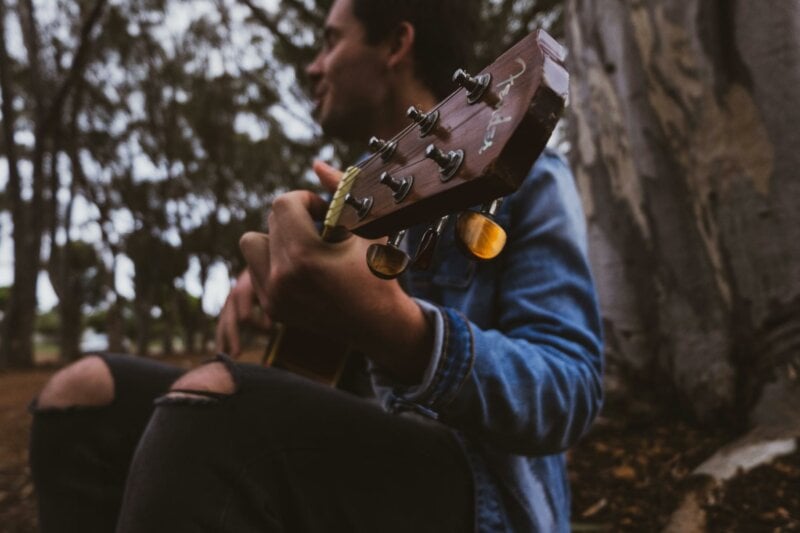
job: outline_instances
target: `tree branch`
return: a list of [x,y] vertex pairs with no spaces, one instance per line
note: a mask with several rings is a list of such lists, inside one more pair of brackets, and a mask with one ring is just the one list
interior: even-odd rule
[[16,117],[13,105],[16,96],[11,77],[11,61],[6,46],[5,22],[6,16],[5,0],[0,0],[0,94],[2,98],[2,127],[5,143],[5,150],[8,161],[8,169],[9,175],[7,189],[14,220],[19,220],[19,211],[21,207],[21,183],[19,171],[17,147],[14,135]]
[[326,17],[317,10],[311,10],[300,0],[284,0],[283,3],[292,7],[305,19],[311,22],[314,26],[322,28]]
[[277,22],[269,16],[267,12],[253,3],[252,0],[238,0],[250,9],[253,17],[269,30],[283,45],[295,51],[299,51],[301,48],[294,44],[291,39],[279,30]]
[[36,108],[35,114],[37,123],[36,129],[41,125],[45,107],[46,106],[44,92],[42,88],[42,72],[40,60],[40,46],[39,35],[36,23],[35,10],[32,0],[25,0],[20,3],[20,25],[26,48],[31,76],[30,80]]
[[79,45],[67,74],[56,94],[51,104],[45,120],[45,129],[60,116],[63,105],[67,97],[81,75],[86,64],[89,54],[91,42],[91,34],[100,19],[108,0],[96,0],[96,1],[89,15],[84,22],[80,34],[80,41]]

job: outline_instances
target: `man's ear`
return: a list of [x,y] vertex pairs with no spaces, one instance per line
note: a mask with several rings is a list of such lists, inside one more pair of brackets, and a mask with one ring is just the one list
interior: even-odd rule
[[393,68],[407,61],[413,62],[413,52],[415,41],[415,29],[411,23],[404,21],[397,26],[388,39],[389,49],[388,66]]

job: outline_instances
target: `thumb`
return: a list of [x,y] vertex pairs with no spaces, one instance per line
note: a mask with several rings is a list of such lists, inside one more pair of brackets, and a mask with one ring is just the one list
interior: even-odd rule
[[335,168],[320,160],[315,160],[312,166],[313,170],[319,179],[322,186],[331,193],[335,192],[342,177],[343,172]]

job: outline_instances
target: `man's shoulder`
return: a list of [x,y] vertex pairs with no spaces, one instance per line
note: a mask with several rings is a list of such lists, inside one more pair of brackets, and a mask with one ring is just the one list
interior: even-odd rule
[[563,153],[553,148],[546,147],[534,163],[529,176],[534,175],[539,175],[543,173],[547,173],[561,175],[568,177],[572,177],[572,174],[567,160]]
[[547,219],[552,220],[558,219],[567,221],[569,226],[575,228],[577,234],[583,235],[584,217],[580,197],[573,174],[566,159],[561,152],[547,147],[537,159],[528,175],[516,193],[511,196],[509,211],[516,211],[521,218],[533,221],[537,224]]
[[563,153],[553,148],[545,148],[536,160],[520,186],[521,191],[515,196],[524,196],[528,194],[542,194],[542,189],[558,189],[574,187],[574,177],[567,160]]

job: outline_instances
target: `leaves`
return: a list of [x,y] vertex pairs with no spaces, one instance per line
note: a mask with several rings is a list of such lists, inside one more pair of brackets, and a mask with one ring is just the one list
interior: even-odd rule
[[[4,42],[15,54],[2,60],[8,82],[2,90],[12,96],[16,109],[3,105],[16,131],[10,138],[36,138],[35,150],[21,143],[2,148],[17,155],[23,171],[39,157],[37,185],[43,200],[37,220],[43,221],[44,257],[54,286],[65,288],[81,278],[82,270],[70,261],[75,249],[70,243],[89,240],[102,269],[100,306],[107,306],[118,299],[115,271],[118,258],[128,257],[135,266],[133,283],[138,297],[158,307],[195,259],[206,274],[212,264],[222,262],[233,273],[242,266],[237,244],[240,233],[263,227],[271,197],[281,191],[307,185],[309,162],[324,146],[308,113],[304,68],[316,52],[318,34],[331,0],[287,0],[276,7],[250,0],[133,0],[125,3],[102,0],[20,0],[21,9],[8,16],[22,31],[22,48],[3,33]],[[541,17],[552,2],[486,0],[477,49],[493,56]],[[0,191],[0,208],[32,210],[34,206],[18,190]],[[363,147],[333,144],[342,161],[353,161]],[[171,264],[151,272],[154,256]],[[144,289],[152,282],[161,288],[156,292]]]

